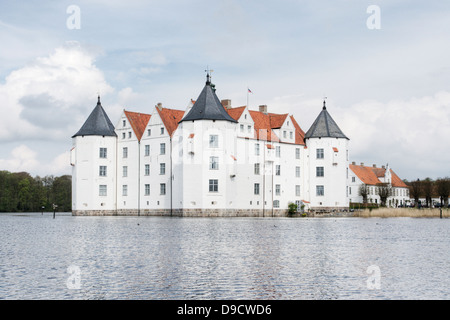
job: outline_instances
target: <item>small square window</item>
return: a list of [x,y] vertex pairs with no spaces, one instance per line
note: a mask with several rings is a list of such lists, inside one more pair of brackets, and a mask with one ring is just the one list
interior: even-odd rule
[[218,180],[216,179],[210,179],[209,182],[209,192],[218,192]]

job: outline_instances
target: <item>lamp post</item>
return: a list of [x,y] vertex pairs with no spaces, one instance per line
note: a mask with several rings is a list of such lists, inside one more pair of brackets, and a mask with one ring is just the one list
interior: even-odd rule
[[55,219],[56,208],[59,207],[55,204],[53,204],[53,219]]

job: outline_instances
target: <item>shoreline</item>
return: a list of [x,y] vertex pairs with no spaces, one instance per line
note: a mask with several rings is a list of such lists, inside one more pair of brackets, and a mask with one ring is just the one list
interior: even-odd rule
[[[440,209],[436,208],[431,209],[425,208],[420,209],[412,208],[379,208],[370,210],[366,209],[359,211],[353,211],[353,217],[360,217],[364,218],[377,217],[381,218],[400,217],[425,218],[440,218]],[[444,208],[442,211],[442,218],[450,218],[450,209]]]

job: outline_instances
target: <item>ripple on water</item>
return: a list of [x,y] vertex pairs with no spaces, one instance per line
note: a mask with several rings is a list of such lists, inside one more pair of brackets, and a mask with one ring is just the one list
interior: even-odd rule
[[[9,214],[0,216],[0,299],[408,299],[449,299],[450,278],[445,273],[450,262],[449,219],[374,219],[344,218],[338,219],[230,218],[98,217],[74,217],[67,215],[52,216],[38,214],[20,216]],[[377,264],[381,271],[381,289],[369,290],[367,286],[367,267]],[[68,266],[78,266],[80,271],[80,289],[68,289]]]

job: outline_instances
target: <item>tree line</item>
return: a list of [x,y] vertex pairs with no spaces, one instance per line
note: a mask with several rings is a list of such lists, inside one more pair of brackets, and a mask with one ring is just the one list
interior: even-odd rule
[[[435,180],[428,178],[421,180],[419,179],[412,181],[403,180],[408,187],[410,198],[414,199],[414,204],[417,208],[419,205],[419,199],[425,199],[425,203],[420,203],[421,206],[427,207],[431,207],[436,204],[431,200],[438,197],[439,201],[438,205],[448,207],[448,198],[450,194],[450,178],[446,177]],[[394,189],[389,183],[380,183],[376,185],[375,194],[379,196],[381,206],[386,206],[387,198],[394,196]],[[364,204],[368,204],[368,198],[371,186],[365,184],[361,184],[358,190],[358,195],[362,197]]]
[[409,188],[410,192],[410,197],[414,199],[416,206],[419,204],[419,198],[424,198],[426,202],[421,204],[427,207],[431,207],[433,205],[432,198],[439,198],[440,204],[442,206],[448,206],[448,199],[450,195],[450,177],[441,178],[434,180],[427,178],[422,180],[418,179],[414,181],[405,181]]
[[30,212],[53,211],[53,203],[58,206],[57,211],[71,211],[71,175],[66,175],[55,177],[52,175],[41,177],[37,176],[33,178],[28,172],[22,172],[12,173],[8,171],[0,171],[0,212]]

